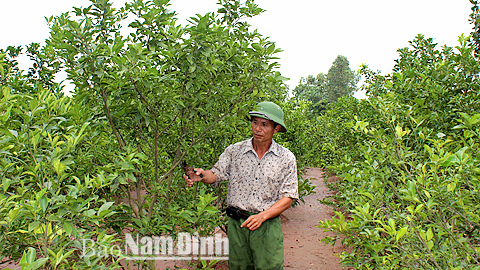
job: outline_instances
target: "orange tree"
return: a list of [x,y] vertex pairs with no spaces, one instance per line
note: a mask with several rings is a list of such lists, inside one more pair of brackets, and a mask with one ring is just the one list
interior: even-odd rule
[[[480,235],[478,231],[480,224],[479,200],[480,174],[479,136],[480,132],[479,71],[478,57],[468,37],[460,36],[458,46],[454,48],[444,46],[440,51],[432,40],[418,35],[409,48],[402,48],[392,74],[383,77],[365,67],[362,72],[366,76],[368,99],[365,107],[369,113],[353,115],[345,120],[351,123],[349,130],[354,138],[349,151],[345,151],[341,158],[332,162],[330,168],[343,178],[335,187],[337,192],[334,198],[339,210],[333,221],[321,221],[319,227],[343,235],[342,241],[354,250],[350,253],[342,253],[342,263],[359,269],[480,269]],[[322,240],[334,244],[338,237]]]
[[[158,235],[183,231],[207,234],[222,221],[215,206],[221,206],[223,191],[200,185],[186,190],[179,164],[185,160],[191,165],[211,166],[226,145],[249,135],[243,132],[248,125],[244,120],[247,110],[260,99],[281,100],[285,93],[273,54],[279,51],[273,43],[256,31],[250,31],[246,19],[263,12],[253,1],[220,1],[219,11],[193,17],[187,26],[179,25],[166,0],[134,1],[117,10],[107,0],[94,0],[90,6],[47,19],[52,32],[43,48],[33,43],[27,50],[35,63],[26,76],[20,72],[15,61],[19,49],[11,48],[2,52],[1,74],[2,92],[0,109],[4,112],[1,131],[2,167],[0,242],[3,248],[0,255],[15,259],[24,254],[21,262],[24,267],[40,267],[103,268],[116,267],[119,258],[102,253],[82,254],[82,239],[93,238],[107,247],[117,244],[116,235],[126,228],[134,229],[143,235]],[[61,70],[65,70],[74,86],[70,97],[62,95],[60,86],[53,82],[53,76]],[[127,28],[125,21],[131,21]]]
[[[85,8],[76,8],[75,12],[48,19],[52,30],[46,49],[51,50],[68,74],[75,85],[73,100],[93,110],[98,124],[115,138],[116,145],[109,145],[113,152],[135,152],[145,156],[145,161],[132,166],[125,165],[130,169],[115,180],[113,187],[115,194],[128,198],[127,208],[133,212],[135,224],[145,233],[159,233],[183,225],[187,228],[197,225],[195,213],[190,211],[197,202],[184,188],[179,164],[186,159],[190,164],[211,165],[226,143],[233,138],[237,138],[239,129],[244,123],[242,117],[265,89],[273,89],[279,85],[281,77],[272,70],[277,64],[271,61],[274,53],[279,51],[274,44],[256,32],[250,32],[244,19],[263,12],[251,0],[241,5],[239,1],[222,1],[218,13],[209,13],[191,18],[191,23],[185,27],[177,24],[173,12],[168,10],[168,1],[134,1],[118,11],[113,9],[108,1],[95,1],[92,6]],[[122,22],[127,16],[131,21],[128,36],[121,36]],[[138,190],[146,188],[147,196],[130,196],[133,190]],[[184,196],[192,200],[183,200],[187,205],[173,203]]]

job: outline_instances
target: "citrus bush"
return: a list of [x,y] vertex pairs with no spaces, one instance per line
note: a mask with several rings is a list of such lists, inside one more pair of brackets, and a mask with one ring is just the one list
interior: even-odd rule
[[352,253],[342,253],[342,262],[357,269],[479,269],[480,236],[478,229],[480,224],[479,199],[480,156],[478,151],[480,130],[479,81],[479,65],[474,50],[469,44],[467,37],[461,36],[457,48],[443,47],[440,51],[432,40],[419,35],[411,43],[411,47],[400,49],[400,57],[391,75],[382,76],[364,67],[363,72],[367,79],[368,105],[373,113],[361,115],[353,115],[350,119],[352,136],[356,139],[354,154],[346,150],[343,157],[331,163],[331,168],[343,179],[334,186],[337,192],[333,198],[338,205],[337,217],[330,221],[321,221],[319,226],[325,230],[337,232],[340,237],[324,238],[324,242],[334,244],[339,238],[352,249]]
[[[113,172],[108,167],[115,167],[115,162],[106,163],[104,167],[97,166],[93,168],[88,158],[97,154],[94,149],[87,147],[91,143],[105,145],[110,143],[109,137],[94,132],[87,118],[82,118],[82,106],[75,106],[68,97],[60,97],[48,90],[42,90],[35,94],[13,92],[8,86],[3,86],[0,95],[0,108],[4,113],[2,117],[0,148],[2,157],[0,161],[0,174],[2,178],[0,194],[1,207],[0,212],[0,243],[2,247],[0,256],[16,260],[23,256],[22,266],[33,265],[39,267],[47,263],[52,266],[65,265],[76,265],[69,262],[73,258],[80,262],[82,244],[80,240],[95,238],[107,244],[115,243],[112,232],[107,233],[108,226],[100,226],[104,224],[115,224],[115,207],[111,197],[103,196],[120,172]],[[98,266],[115,265],[115,261],[97,260]],[[80,268],[87,267],[88,263],[76,264]],[[36,253],[43,259],[36,260]]]
[[[27,46],[27,55],[34,61],[27,73],[19,69],[17,60],[22,47],[0,50],[0,109],[2,113],[0,131],[1,164],[0,213],[0,257],[19,261],[23,269],[51,268],[98,269],[119,268],[120,253],[84,254],[84,239],[93,239],[104,247],[122,246],[124,233],[133,231],[142,235],[174,235],[179,232],[198,233],[203,237],[226,222],[221,210],[225,202],[225,184],[214,187],[196,184],[193,188],[186,188],[181,164],[184,160],[189,166],[211,167],[226,147],[251,135],[245,116],[250,108],[260,100],[282,101],[286,94],[282,76],[277,72],[274,54],[280,51],[273,43],[256,31],[250,31],[246,19],[264,11],[251,1],[220,1],[219,11],[195,16],[187,26],[179,25],[166,0],[134,1],[116,10],[109,1],[92,0],[92,5],[46,19],[52,32],[45,45],[33,44]],[[74,88],[67,96],[53,78],[59,71],[65,71]],[[308,194],[308,182],[302,182],[301,194]],[[128,34],[122,35],[125,21],[129,17]],[[137,261],[139,265],[149,265],[143,261]]]

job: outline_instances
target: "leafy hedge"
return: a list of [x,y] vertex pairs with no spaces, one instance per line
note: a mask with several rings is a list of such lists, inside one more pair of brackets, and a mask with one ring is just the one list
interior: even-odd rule
[[[400,56],[391,75],[382,76],[364,67],[363,72],[368,84],[366,89],[369,97],[364,104],[364,112],[347,117],[350,126],[339,126],[339,132],[349,133],[354,142],[342,150],[341,160],[336,158],[329,168],[342,178],[334,187],[338,193],[333,197],[338,207],[333,221],[321,221],[319,226],[325,230],[337,232],[340,236],[323,239],[324,242],[333,244],[339,239],[352,249],[352,253],[342,253],[342,262],[357,269],[480,269],[480,195],[480,153],[478,149],[480,140],[479,63],[467,37],[461,36],[457,48],[444,47],[440,51],[432,40],[419,35],[411,42],[411,46],[399,50]],[[345,110],[334,110],[331,115],[340,114]]]
[[[168,0],[134,1],[117,10],[107,0],[92,0],[92,5],[46,19],[52,29],[44,47],[34,43],[28,46],[26,53],[34,63],[27,73],[19,69],[17,59],[22,52],[22,47],[0,50],[0,234],[0,261],[10,260],[21,263],[22,269],[116,269],[123,257],[115,246],[122,246],[124,232],[135,232],[142,236],[175,235],[179,232],[198,233],[201,237],[211,234],[216,227],[225,225],[226,218],[219,210],[225,207],[226,190],[224,184],[217,187],[197,184],[192,188],[186,188],[180,164],[184,161],[190,166],[211,167],[227,145],[251,136],[246,116],[248,109],[261,100],[283,101],[286,94],[282,76],[274,68],[278,66],[273,55],[281,50],[255,30],[251,32],[245,19],[263,12],[253,1],[219,1],[220,10],[191,18],[190,26],[178,25],[174,13],[168,9]],[[61,86],[54,81],[54,75],[63,70],[75,87],[69,96],[63,95]],[[86,249],[83,240],[93,239],[109,251]],[[307,195],[313,189],[307,181],[301,181],[300,194]],[[125,36],[120,32],[128,15],[130,32]],[[149,267],[149,262],[138,260],[136,264]]]

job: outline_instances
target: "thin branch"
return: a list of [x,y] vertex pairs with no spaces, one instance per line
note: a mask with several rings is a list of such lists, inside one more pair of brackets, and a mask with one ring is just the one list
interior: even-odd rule
[[252,90],[255,88],[255,85],[249,89],[250,91],[245,91],[243,95],[238,98],[223,115],[214,121],[210,126],[203,130],[201,134],[191,143],[190,147],[194,145],[200,138],[204,136],[207,131],[211,129],[221,120],[226,117],[235,106],[241,100]]
[[145,141],[150,148],[154,148],[153,147],[149,142],[147,137],[143,136],[143,128],[142,130],[140,125],[140,131],[134,126],[131,127],[135,130],[136,135],[138,136]]
[[[127,195],[128,200],[130,208],[134,211],[136,217],[138,218],[140,217],[138,211],[133,204],[133,201],[129,190],[125,188],[124,187],[124,191]],[[122,185],[121,187],[123,187]]]
[[[204,136],[207,131],[211,129],[221,120],[226,117],[239,101],[243,99],[250,91],[245,91],[245,93],[231,105],[229,109],[220,117],[217,119],[208,127],[193,141],[192,142],[187,149],[187,150],[192,148],[199,139]],[[185,151],[181,156],[173,165],[164,175],[160,181],[162,181],[181,163],[187,152]],[[252,86],[249,90],[253,90],[256,86]]]
[[140,97],[140,98],[145,105],[147,105],[148,110],[154,115],[155,119],[159,118],[155,110],[151,105],[146,99],[145,97],[139,89],[136,81],[134,81],[131,77],[130,80],[134,86],[134,88]]
[[160,136],[164,133],[165,133],[168,128],[173,124],[178,117],[179,113],[180,115],[181,110],[178,112],[177,113],[170,123],[159,133],[159,137]]
[[423,245],[424,247],[428,252],[430,256],[429,256],[431,261],[435,264],[437,270],[438,269],[442,269],[438,264],[434,258],[434,257],[430,249],[427,244],[424,240],[419,234],[415,228],[414,231],[414,232],[417,237]]
[[125,146],[123,140],[118,132],[111,116],[109,108],[107,102],[107,100],[105,92],[103,88],[100,88],[102,97],[103,103],[104,108],[107,115],[108,121],[109,121],[111,126],[119,144],[121,150],[123,151],[123,147]]

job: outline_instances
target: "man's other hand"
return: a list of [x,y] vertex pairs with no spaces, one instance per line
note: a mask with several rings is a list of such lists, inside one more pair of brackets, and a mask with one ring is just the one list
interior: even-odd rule
[[253,231],[259,228],[263,223],[267,219],[263,213],[259,213],[261,214],[252,215],[240,226],[243,227],[244,227],[252,231]]
[[203,177],[204,171],[204,170],[200,168],[195,168],[192,170],[186,171],[185,175],[184,176],[185,181],[188,187],[192,187],[194,182],[197,182],[202,181],[203,178],[199,175],[202,175]]

